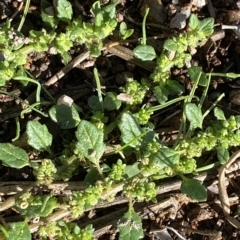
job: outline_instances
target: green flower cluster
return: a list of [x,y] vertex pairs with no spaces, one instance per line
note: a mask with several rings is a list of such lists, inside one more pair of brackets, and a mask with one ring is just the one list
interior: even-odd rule
[[55,175],[55,180],[62,180],[67,181],[73,176],[80,164],[80,160],[77,156],[73,155],[69,157],[67,157],[63,155],[62,154],[59,158],[62,164],[61,166],[57,167],[57,172]]
[[223,147],[224,149],[228,149],[233,146],[238,146],[240,143],[240,129],[239,131],[240,123],[240,116],[232,116],[227,120],[215,121],[203,131],[198,132],[196,136],[190,139],[181,141],[179,145],[179,149],[182,155],[190,159],[196,157],[200,157],[203,151],[208,151],[212,150],[217,147]]
[[182,173],[183,174],[188,173],[192,173],[196,168],[196,158],[200,157],[204,151],[211,151],[220,147],[227,150],[233,146],[239,146],[240,142],[240,116],[232,116],[226,120],[218,120],[213,122],[207,127],[205,131],[199,131],[195,136],[190,139],[184,140],[181,141],[177,148],[181,154],[181,159],[178,164],[176,164],[170,169],[166,172],[170,175],[178,173]]
[[104,39],[111,34],[114,29],[115,29],[117,25],[117,21],[115,15],[115,5],[112,9],[113,13],[110,17],[110,13],[107,17],[107,13],[104,7],[101,11],[96,12],[96,15],[100,15],[104,14],[105,16],[105,20],[102,18],[101,20],[97,18],[95,18],[95,22],[93,23],[84,23],[81,17],[79,17],[70,24],[67,28],[66,37],[68,37],[72,42],[76,42],[79,44],[86,44],[90,51],[92,56],[96,57],[100,55],[101,50],[103,46],[102,39]]
[[196,169],[197,168],[196,161],[194,158],[184,158],[183,156],[179,162],[179,163],[174,165],[172,169],[172,174],[168,173],[170,175],[178,173],[185,174],[190,173],[194,173],[194,172]]
[[108,176],[111,179],[115,181],[119,181],[123,179],[124,177],[126,164],[124,164],[123,165],[122,160],[118,159],[117,164],[114,164],[112,168],[112,170]]
[[157,59],[157,66],[151,76],[154,82],[158,83],[160,86],[164,86],[165,82],[169,79],[170,75],[170,70],[174,65],[181,69],[185,64],[191,60],[191,55],[185,52],[190,48],[196,48],[200,42],[204,40],[213,33],[213,19],[209,18],[210,19],[205,19],[201,21],[197,19],[196,15],[192,14],[190,18],[189,25],[190,31],[179,35],[178,37],[174,37],[165,41],[163,48],[164,48],[161,54]]
[[[199,157],[201,156],[203,151],[209,151],[213,149],[216,145],[218,140],[214,134],[212,133],[214,132],[207,132],[199,131],[196,136],[190,139],[184,140],[183,139],[179,145],[179,150],[182,151],[182,156],[183,156],[190,159],[195,157]],[[212,129],[209,126],[208,130]]]
[[57,170],[52,160],[50,159],[42,159],[41,164],[35,163],[32,164],[33,169],[33,173],[35,176],[37,180],[38,184],[47,184],[45,185],[51,184],[54,180],[55,174],[57,171]]
[[39,235],[40,235],[42,239],[53,239],[66,240],[64,239],[73,240],[83,240],[81,239],[88,240],[92,240],[96,239],[93,236],[94,229],[91,224],[82,229],[78,227],[76,223],[67,222],[61,221],[57,221],[59,222],[51,222],[45,225],[39,227]]
[[147,145],[142,148],[141,153],[141,161],[139,165],[139,168],[144,176],[152,176],[164,173],[163,167],[161,166],[159,166],[153,161],[152,156],[153,155],[162,150],[159,149],[163,148],[163,145],[159,142],[157,138],[154,138],[153,141],[147,143]]
[[91,123],[92,123],[99,129],[104,129],[105,124],[108,122],[108,118],[109,117],[105,116],[104,112],[100,111],[93,111],[93,114],[91,118]]
[[145,125],[149,122],[150,116],[151,116],[153,112],[146,108],[141,108],[138,112],[134,114],[134,115],[139,122],[139,124],[144,125]]
[[146,179],[142,179],[142,180],[138,178],[135,178],[130,181],[128,181],[128,183],[124,185],[123,192],[127,197],[131,198],[135,198],[141,201],[145,200],[144,199],[148,201],[156,201],[155,196],[156,198],[157,193],[157,189],[158,189],[154,182],[150,182]]
[[61,159],[62,165],[58,166],[56,166],[52,160],[48,159],[43,159],[40,163],[36,163],[32,164],[33,170],[34,168],[33,172],[37,180],[38,184],[43,184],[47,185],[52,183],[53,181],[60,180],[68,181],[73,175],[76,170],[80,164],[80,160],[74,155],[70,156],[72,157],[67,157],[63,155],[62,154],[59,158],[60,161]]
[[149,89],[147,85],[143,84],[140,83],[135,80],[130,78],[124,87],[121,88],[121,90],[125,93],[129,94],[132,98],[132,99],[129,103],[130,105],[134,105],[141,104],[144,98],[146,93],[148,90]]
[[101,182],[98,182],[94,185],[96,186],[90,186],[87,188],[86,188],[84,192],[73,192],[72,200],[69,201],[70,208],[72,213],[72,216],[75,218],[79,217],[80,215],[84,213],[84,211],[92,209],[91,208],[91,207],[97,204],[101,198],[104,188]]
[[157,138],[155,138],[150,142],[149,141],[145,147],[144,149],[143,147],[142,153],[141,153],[144,158],[148,157],[153,154],[158,152],[163,146],[164,148],[163,144],[160,143]]
[[67,141],[62,145],[64,145],[64,149],[58,159],[61,163],[61,165],[58,164],[57,168],[57,172],[55,175],[55,180],[61,180],[68,181],[74,174],[75,172],[77,175],[77,170],[80,165],[81,165],[85,166],[83,162],[81,162],[82,156],[79,152],[77,148],[77,146],[78,142],[74,140],[70,142],[68,141]]

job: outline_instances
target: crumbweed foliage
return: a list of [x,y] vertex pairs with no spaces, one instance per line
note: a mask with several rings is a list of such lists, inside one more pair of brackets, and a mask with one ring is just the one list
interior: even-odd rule
[[[10,143],[0,143],[0,158],[3,165],[14,168],[31,167],[36,179],[36,185],[40,187],[48,185],[58,180],[68,181],[82,167],[88,170],[85,180],[86,186],[84,191],[73,192],[72,195],[64,197],[64,200],[50,194],[34,194],[28,191],[15,200],[15,208],[26,220],[1,226],[1,235],[8,239],[14,239],[14,235],[22,239],[31,239],[30,226],[31,219],[39,218],[38,233],[42,239],[93,239],[94,228],[90,225],[82,229],[75,223],[61,220],[65,215],[74,220],[78,218],[86,211],[90,211],[96,204],[105,201],[112,201],[121,190],[129,200],[129,209],[119,221],[118,226],[120,235],[118,239],[139,239],[144,236],[141,219],[134,209],[134,202],[146,200],[156,202],[157,187],[154,180],[179,175],[183,180],[181,188],[182,192],[199,201],[206,200],[206,190],[200,181],[188,178],[183,174],[199,172],[198,161],[204,153],[212,151],[217,153],[218,159],[215,165],[225,163],[229,155],[229,149],[240,144],[240,116],[232,116],[227,120],[221,109],[215,107],[216,103],[205,111],[202,105],[207,93],[211,75],[205,73],[198,67],[191,67],[191,57],[190,50],[198,47],[199,43],[203,41],[213,33],[213,19],[209,18],[200,21],[195,14],[190,16],[187,30],[175,37],[167,39],[159,56],[152,53],[150,58],[156,58],[157,65],[148,79],[144,78],[139,81],[131,79],[119,90],[130,97],[125,101],[120,100],[115,92],[107,92],[103,98],[96,68],[94,72],[98,88],[98,96],[90,96],[89,103],[92,112],[86,116],[80,112],[78,106],[52,105],[48,113],[51,119],[65,131],[71,128],[75,129],[75,136],[72,140],[63,139],[63,149],[60,155],[56,155],[52,150],[53,138],[46,126],[36,121],[28,121],[26,131],[29,145],[39,153],[43,152],[45,157],[38,162],[31,162],[25,150]],[[0,50],[1,54],[0,69],[0,85],[4,86],[10,79],[20,79],[26,76],[23,66],[27,61],[28,54],[32,52],[41,52],[48,51],[52,54],[60,54],[65,63],[70,61],[69,51],[73,45],[85,45],[93,57],[98,57],[103,47],[103,40],[109,36],[118,26],[116,16],[116,10],[117,2],[102,6],[99,1],[94,3],[91,9],[92,21],[87,23],[80,17],[72,19],[72,5],[66,0],[58,0],[53,15],[48,15],[46,10],[53,7],[48,1],[42,0],[41,7],[41,18],[49,27],[40,31],[30,30],[28,38],[13,28],[9,22],[0,28]],[[183,110],[183,116],[179,134],[184,138],[178,138],[172,147],[165,146],[155,131],[155,127],[150,118],[153,113],[182,100]],[[184,88],[178,81],[171,79],[170,69],[174,66],[181,68],[187,65],[188,73],[193,85],[192,91],[188,95],[184,95]],[[104,157],[107,148],[106,143],[111,141],[110,135],[116,128],[120,134],[119,142],[120,146],[110,153],[120,157],[111,166],[105,162]],[[135,52],[139,58],[146,60],[146,43],[144,42]],[[124,39],[131,35],[132,30],[127,28],[123,22],[120,27],[120,36]],[[154,106],[146,107],[143,101],[152,93],[156,98],[157,102]],[[204,120],[207,115],[214,108],[215,118],[213,122]],[[203,87],[203,95],[198,99],[194,94],[198,86]],[[56,30],[60,21],[66,24],[65,30],[60,32]],[[130,154],[136,158],[128,162],[127,158]],[[239,75],[228,73],[227,77],[237,77]]]

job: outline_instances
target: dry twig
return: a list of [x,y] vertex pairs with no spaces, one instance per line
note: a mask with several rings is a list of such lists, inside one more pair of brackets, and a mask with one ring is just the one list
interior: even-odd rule
[[238,229],[240,229],[240,222],[234,218],[230,216],[230,205],[228,196],[225,183],[226,179],[226,178],[225,174],[227,169],[240,157],[240,151],[237,151],[231,156],[228,162],[223,165],[222,166],[219,170],[218,185],[219,183],[219,196],[224,214],[228,221],[231,225]]

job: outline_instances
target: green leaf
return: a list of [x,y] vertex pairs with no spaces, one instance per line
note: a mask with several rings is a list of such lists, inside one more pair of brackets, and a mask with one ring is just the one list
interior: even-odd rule
[[62,104],[60,105],[54,105],[49,111],[49,115],[52,120],[58,124],[63,129],[69,129],[73,128],[77,126],[81,120],[80,120],[78,112],[74,106],[73,105],[70,107],[66,105]]
[[174,80],[167,80],[165,86],[169,93],[169,95],[178,95],[184,93],[185,89],[184,88],[178,81]]
[[205,201],[207,197],[207,191],[205,187],[205,186],[202,185],[202,182],[196,179],[190,179],[184,178],[184,179],[181,185],[181,192],[184,194],[186,194],[191,198],[198,201]]
[[240,76],[240,74],[232,73],[226,73],[226,77],[236,79],[234,78],[239,78]]
[[123,217],[121,219],[118,225],[119,232],[120,234],[119,236],[119,240],[137,240],[143,238],[143,236],[144,236],[142,227],[141,218],[137,213],[132,210],[129,210],[129,212],[125,213]]
[[26,131],[28,138],[28,144],[32,146],[34,148],[40,151],[49,151],[49,149],[52,143],[52,136],[49,132],[46,126],[41,124],[37,121],[28,121],[26,129]]
[[73,15],[72,7],[71,3],[69,1],[65,0],[56,0],[56,7],[57,13],[57,17],[63,21],[68,22],[72,19],[72,13]]
[[117,99],[117,98],[116,94],[112,92],[108,92],[105,98],[104,99],[103,104],[105,109],[110,110],[108,111],[115,110],[119,109],[121,105],[121,101]]
[[189,29],[190,27],[192,31],[193,30],[196,29],[199,24],[199,21],[197,15],[193,14],[191,14],[189,20],[189,24],[188,22]]
[[162,86],[160,87],[161,86],[158,86],[154,87],[154,95],[159,103],[162,104],[164,104],[168,99],[169,92],[168,89]]
[[143,142],[142,147],[146,147],[149,143],[153,141],[153,140],[156,136],[156,132],[152,130],[153,129],[149,127],[146,127],[142,128],[142,131],[147,132],[143,137]]
[[125,168],[125,173],[127,174],[128,178],[130,178],[138,174],[140,171],[138,167],[139,166],[139,162],[137,162],[131,165],[127,165]]
[[236,115],[235,118],[237,126],[238,129],[240,126],[240,115]]
[[205,36],[206,37],[212,34],[214,30],[214,19],[212,18],[206,18],[200,21],[199,22],[197,29],[199,31],[203,32]]
[[178,152],[172,149],[168,148],[160,148],[158,152],[151,154],[149,158],[154,164],[156,166],[159,168],[169,167],[172,168],[174,164],[176,164],[179,162],[180,158],[180,156]]
[[125,32],[125,33],[123,37],[124,40],[128,38],[133,34],[134,30],[135,29],[127,29]]
[[47,1],[46,0],[42,0],[41,3],[41,17],[44,22],[53,28],[56,28],[58,23],[58,19],[53,15],[55,15],[54,13],[54,9],[51,4]]
[[120,36],[124,36],[125,33],[127,29],[127,26],[125,22],[121,22],[119,32],[120,30]]
[[103,143],[104,133],[103,135],[103,130],[98,129],[95,125],[85,120],[82,120],[78,126],[76,133],[76,136],[78,140],[77,148],[82,155],[87,158],[92,162],[96,164],[104,153],[105,147]]
[[101,53],[100,48],[101,50],[101,46],[97,46],[93,44],[89,44],[89,48],[90,54],[91,56],[97,58]]
[[115,17],[116,11],[116,5],[120,3],[120,0],[116,0],[118,1],[114,1],[110,4],[106,5],[101,9],[104,11],[105,15],[105,21],[107,21],[107,20],[115,18],[116,16]]
[[69,54],[67,53],[69,52],[64,51],[64,50],[59,48],[57,51],[58,51],[58,52],[61,56],[63,60],[64,64],[70,63],[69,62],[71,59]]
[[201,108],[199,107],[195,104],[191,103],[187,103],[185,109],[185,111],[184,111],[188,120],[189,120],[192,128],[198,128],[196,127],[202,128],[203,117],[202,115]]
[[22,222],[15,222],[8,224],[8,232],[9,236],[5,239],[8,240],[31,240],[31,233],[26,220]]
[[[23,77],[28,77],[27,73],[26,75],[26,70],[21,66],[19,66],[17,71],[13,77],[13,78],[20,77],[20,78]],[[23,86],[27,86],[29,82],[28,81],[20,80],[19,81]]]
[[203,72],[202,72],[201,68],[197,66],[193,66],[188,69],[188,73],[190,78],[194,83],[197,82],[197,81],[200,75],[199,83],[198,81],[198,84],[200,86],[207,86],[208,82],[208,80],[207,75]]
[[127,29],[127,26],[125,22],[122,22],[120,25],[120,31],[119,29],[120,37],[120,38],[124,40],[129,37],[131,36],[134,31],[133,29]]
[[96,1],[95,4],[94,2],[91,8],[91,13],[94,15],[98,14],[97,13],[101,11],[101,6],[100,1]]
[[229,153],[230,152],[226,149],[222,147],[216,147],[217,152],[217,156],[219,161],[221,164],[225,164],[229,159],[230,158]]
[[177,43],[171,39],[169,39],[165,41],[163,47],[165,49],[169,51],[176,51],[178,48]]
[[[132,114],[128,112],[124,112],[121,117],[120,121],[118,125],[121,132],[121,139],[124,144],[129,143],[129,145],[130,146],[134,148],[140,145],[142,141],[143,140],[137,138],[142,134],[142,130],[136,120]],[[135,139],[137,140],[133,141],[131,141]],[[130,143],[128,142],[132,142]]]
[[3,165],[19,169],[25,166],[29,165],[29,159],[28,155],[24,150],[9,143],[0,143],[0,159],[3,163]]
[[94,186],[97,181],[102,179],[100,178],[102,177],[99,173],[99,172],[96,168],[91,166],[89,171],[85,177],[84,181],[86,184]]
[[88,102],[89,108],[90,106],[92,110],[97,111],[102,109],[101,103],[100,102],[98,96],[94,95],[93,94],[90,98],[89,96]]
[[144,61],[150,60],[150,61],[154,59],[156,56],[156,54],[154,48],[150,46],[146,45],[138,45],[137,47],[133,49],[133,52],[136,57]]
[[95,25],[99,27],[101,27],[102,26],[104,22],[103,14],[104,13],[100,12],[96,14],[95,19]]
[[21,214],[28,217],[36,217],[34,216],[46,217],[50,214],[57,208],[59,203],[55,197],[50,197],[50,195],[47,195],[43,196],[36,196],[36,199],[34,203],[34,201],[29,203],[29,206],[26,208],[20,208],[17,203],[17,208],[20,214]]
[[218,120],[226,120],[224,113],[220,108],[216,107],[214,109],[214,115],[217,119]]

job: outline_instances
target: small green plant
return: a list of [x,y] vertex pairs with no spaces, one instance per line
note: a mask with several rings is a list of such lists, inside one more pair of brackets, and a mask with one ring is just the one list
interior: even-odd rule
[[146,19],[149,12],[149,8],[147,8],[146,13],[145,13],[142,25],[142,31],[143,35],[141,43],[141,45],[138,45],[133,51],[134,55],[139,58],[143,60],[144,61],[149,60],[153,60],[156,56],[156,55],[155,51],[153,47],[146,44],[146,29],[145,27],[146,23]]
[[19,237],[17,238],[26,239],[31,239],[31,233],[28,226],[28,223],[27,218],[25,221],[19,222],[10,223],[4,226],[0,225],[0,230],[2,234],[1,238],[2,237],[4,237],[4,239],[15,239],[17,235]]
[[[115,15],[117,1],[104,7],[103,8],[98,0],[92,7],[91,12],[95,18],[95,22],[91,23],[84,22],[80,16],[79,18],[72,20],[72,7],[69,1],[65,0],[60,0],[56,1],[56,8],[54,10],[49,2],[43,0],[41,3],[41,15],[44,22],[52,28],[51,32],[44,29],[40,31],[31,30],[28,37],[23,36],[20,32],[16,30],[7,22],[4,26],[0,28],[0,51],[1,55],[0,68],[0,86],[4,86],[7,80],[9,80],[18,76],[18,71],[22,70],[27,60],[27,55],[32,52],[40,52],[49,51],[53,54],[60,54],[66,64],[70,59],[68,52],[73,45],[78,44],[79,45],[86,44],[92,56],[96,57],[100,55],[100,52],[103,46],[102,40],[111,34],[118,24]],[[67,22],[67,26],[64,32],[57,34],[55,30],[59,21]],[[51,13],[47,13],[47,9],[49,11],[51,8]]]
[[[157,65],[152,74],[151,73],[151,78],[155,84],[151,84],[151,88],[154,89],[154,95],[157,99],[160,104],[165,103],[168,99],[169,95],[177,95],[183,93],[184,89],[177,81],[171,79],[171,75],[170,71],[173,66],[180,68],[184,67],[186,64],[189,66],[191,58],[191,54],[187,52],[189,49],[193,49],[197,47],[201,41],[205,40],[207,37],[213,33],[213,24],[214,22],[212,18],[207,18],[200,21],[195,14],[191,14],[188,26],[188,31],[165,41],[163,46],[163,50],[160,55],[156,59]],[[143,44],[134,49],[134,52],[137,57],[143,60],[153,60],[156,56],[155,51],[150,49],[149,50],[150,46],[146,45],[145,23],[145,19],[147,15],[148,11],[146,12],[143,24]],[[142,85],[149,88],[149,84]]]
[[40,236],[44,239],[50,239],[48,238],[57,239],[77,239],[92,240],[96,239],[92,236],[94,229],[91,225],[89,225],[83,229],[80,229],[77,225],[77,224],[69,222],[60,221],[58,222],[51,222],[50,224],[43,226],[40,227],[39,232]]
[[204,40],[213,33],[213,26],[214,22],[212,18],[208,18],[201,20],[198,19],[196,15],[192,14],[189,21],[188,28],[188,32],[181,34],[177,37],[175,37],[164,42],[163,50],[159,57],[157,57],[157,66],[151,76],[152,80],[157,84],[154,89],[154,94],[160,103],[164,103],[168,99],[168,95],[180,94],[182,90],[177,82],[173,80],[170,80],[170,70],[173,66],[177,66],[178,68],[182,68],[185,64],[189,64],[191,59],[191,55],[186,51],[192,48],[196,48],[200,42]]

